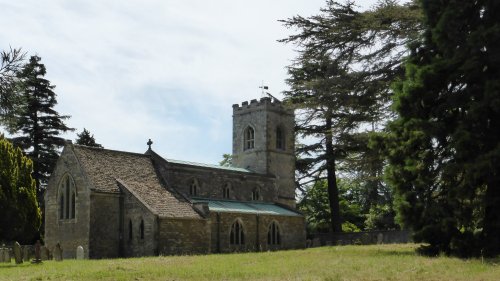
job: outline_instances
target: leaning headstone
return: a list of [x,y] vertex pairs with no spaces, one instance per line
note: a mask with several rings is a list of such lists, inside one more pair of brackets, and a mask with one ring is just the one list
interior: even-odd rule
[[79,260],[84,259],[84,250],[82,246],[78,246],[76,250],[76,259]]
[[30,257],[30,250],[28,245],[24,245],[26,246],[23,246],[23,260],[25,261],[29,261]]
[[23,259],[21,251],[21,247],[19,243],[15,241],[13,249],[14,253],[14,256],[16,264],[20,264],[23,263]]
[[55,247],[53,252],[54,258],[57,261],[61,261],[63,260],[62,255],[62,249],[60,244],[58,242]]
[[35,257],[32,261],[32,263],[40,263],[42,262],[41,255],[41,245],[39,240],[38,239],[35,245]]

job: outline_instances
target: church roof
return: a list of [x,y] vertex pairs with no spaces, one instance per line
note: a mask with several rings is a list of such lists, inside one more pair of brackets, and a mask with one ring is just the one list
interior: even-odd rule
[[149,155],[104,149],[77,145],[73,145],[73,150],[85,172],[91,181],[94,190],[103,192],[120,193],[118,182],[129,191],[148,208],[154,213],[164,217],[187,217],[200,218],[189,202],[171,192],[161,185],[151,159]]
[[267,215],[294,216],[302,216],[300,213],[278,205],[273,203],[259,202],[252,201],[252,202],[237,201],[231,200],[222,200],[203,198],[192,198],[192,201],[196,203],[208,203],[209,210],[212,212],[220,212],[241,213]]
[[209,168],[223,170],[240,172],[247,173],[251,173],[253,172],[247,169],[229,166],[223,166],[210,164],[200,163],[195,162],[178,160],[170,159],[165,159],[167,162],[175,164],[185,165],[199,167],[205,168]]

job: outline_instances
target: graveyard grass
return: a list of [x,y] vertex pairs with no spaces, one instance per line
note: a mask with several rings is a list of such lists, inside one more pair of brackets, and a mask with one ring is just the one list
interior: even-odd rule
[[222,254],[191,256],[177,256],[95,260],[83,260],[45,261],[41,264],[24,263],[20,265],[0,263],[0,280],[500,280],[500,258],[487,260],[477,259],[464,260],[446,257],[437,257],[433,258],[418,256],[414,251],[417,246],[413,244],[395,245],[347,246],[335,246],[296,250],[258,253]]

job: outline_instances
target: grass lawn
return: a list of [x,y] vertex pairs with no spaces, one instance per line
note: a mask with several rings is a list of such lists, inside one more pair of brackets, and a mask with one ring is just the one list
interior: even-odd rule
[[416,245],[410,244],[401,245],[337,246],[275,252],[232,254],[218,254],[199,256],[177,256],[98,260],[66,260],[62,262],[50,261],[37,265],[26,263],[20,265],[0,263],[0,280],[500,280],[500,258],[483,261],[479,259],[463,260],[445,257],[429,258],[416,255],[414,251]]

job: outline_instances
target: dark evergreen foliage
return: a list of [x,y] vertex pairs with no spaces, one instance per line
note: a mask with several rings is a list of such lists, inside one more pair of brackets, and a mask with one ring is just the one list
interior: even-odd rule
[[[411,3],[401,7],[393,1],[381,1],[377,7],[370,11],[358,12],[353,2],[349,1],[342,4],[334,1],[327,1],[327,6],[321,10],[322,14],[308,18],[297,16],[284,21],[285,26],[298,29],[298,33],[280,41],[295,44],[300,48],[298,57],[288,69],[290,77],[287,81],[292,90],[285,92],[285,101],[297,107],[297,134],[302,137],[316,139],[312,143],[297,146],[297,167],[299,179],[303,185],[323,179],[327,179],[332,227],[333,232],[340,231],[343,220],[340,215],[339,194],[337,183],[338,172],[349,167],[346,163],[351,162],[350,167],[358,167],[348,172],[363,174],[358,170],[361,166],[353,163],[373,162],[381,157],[377,150],[371,150],[368,146],[368,132],[378,130],[389,116],[389,106],[390,96],[389,83],[394,79],[404,74],[400,62],[406,51],[404,46],[416,38],[420,29],[420,13],[417,5]],[[378,200],[381,173],[383,165],[365,165],[367,175],[378,183],[366,181],[366,187],[374,203]]]
[[470,1],[466,0],[423,0],[423,8],[425,16],[426,30],[422,41],[411,45],[411,53],[406,66],[406,79],[395,86],[396,93],[394,101],[398,117],[390,126],[389,153],[390,166],[387,171],[388,178],[396,191],[400,221],[414,230],[416,242],[430,243],[421,251],[431,254],[445,253],[463,257],[484,255],[491,256],[500,255],[500,54],[500,2],[487,0]]
[[4,51],[0,52],[0,113],[1,121],[6,122],[5,120],[15,104],[19,102],[18,97],[15,90],[17,83],[17,79],[16,78],[17,74],[22,68],[25,55],[26,54],[22,52],[21,48],[17,49],[10,48],[9,51]]
[[88,146],[93,147],[103,148],[104,147],[100,144],[96,143],[94,136],[94,135],[84,128],[82,132],[78,134],[77,135],[76,144]]
[[21,102],[16,108],[12,115],[12,123],[9,124],[9,130],[19,136],[12,138],[12,140],[15,145],[20,147],[33,162],[33,176],[36,181],[39,199],[42,200],[41,196],[43,187],[47,182],[49,176],[53,169],[58,156],[58,149],[64,144],[65,140],[59,136],[65,132],[75,130],[64,125],[64,120],[71,116],[61,116],[54,110],[54,106],[57,104],[56,95],[53,90],[55,86],[51,85],[49,81],[44,78],[46,71],[45,66],[40,62],[41,58],[37,56],[32,56],[29,61],[18,75]]
[[38,238],[38,231],[41,224],[41,213],[36,198],[36,185],[34,180],[31,175],[33,167],[30,159],[23,155],[22,151],[18,148],[14,148],[13,145],[2,136],[0,136],[0,205],[2,214],[0,217],[0,241],[17,241],[23,244],[29,244]]

